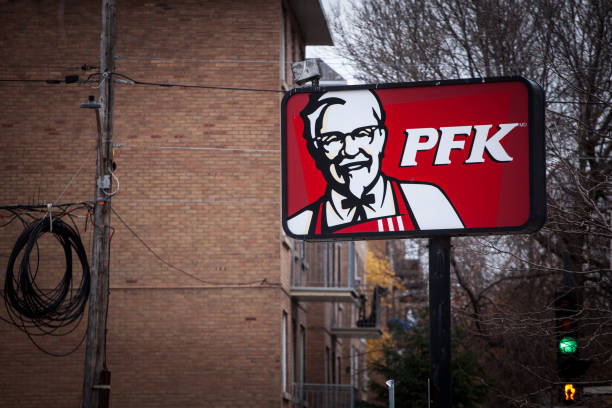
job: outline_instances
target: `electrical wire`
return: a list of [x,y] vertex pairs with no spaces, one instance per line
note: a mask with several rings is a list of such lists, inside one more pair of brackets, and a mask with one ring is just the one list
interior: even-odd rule
[[[17,204],[15,205],[6,205],[0,206],[0,210],[23,210],[27,212],[36,211],[42,211],[44,208],[46,213],[47,205],[45,204]],[[81,201],[79,202],[53,203],[53,207],[61,208],[78,206],[77,208],[69,209],[71,210],[66,209],[63,215],[71,214],[75,210],[83,207],[87,207],[91,205],[91,201]]]
[[[205,85],[189,84],[181,84],[167,83],[151,82],[134,80],[124,75],[116,73],[112,74],[126,78],[128,81],[114,80],[117,82],[129,85],[139,85],[150,86],[171,87],[188,88],[211,89],[221,90],[240,91],[262,92],[273,93],[285,93],[286,91],[278,89],[248,88]],[[72,83],[65,80],[55,79],[28,79],[0,78],[0,82],[44,83],[51,84]],[[74,81],[77,83],[82,83],[99,82],[98,87],[100,87],[105,78],[100,81],[91,79],[93,76],[100,75],[100,73],[92,73],[87,79]]]
[[13,79],[7,78],[9,79],[0,79],[0,82],[15,82],[34,83],[38,83],[57,84],[64,83],[65,81],[64,80],[52,79]]
[[91,149],[89,153],[82,163],[79,168],[69,181],[62,192],[59,195],[55,201],[55,203],[57,203],[70,186],[77,176],[78,176],[85,165],[89,160],[92,155],[96,150],[97,149]]
[[225,151],[248,152],[271,153],[279,153],[282,151],[279,149],[263,149],[247,148],[217,147],[191,146],[171,146],[149,145],[134,145],[121,143],[117,145],[118,148],[137,149],[149,149],[172,150],[216,151]]
[[126,75],[114,72],[112,76],[119,76],[124,78],[128,81],[123,83],[130,85],[134,84],[137,85],[153,86],[168,87],[193,88],[206,89],[229,90],[234,91],[242,91],[265,92],[280,93],[284,93],[287,91],[275,89],[249,88],[234,87],[214,86],[207,85],[185,84],[163,83],[155,82],[139,81],[131,78]]
[[12,68],[27,69],[29,70],[34,69],[59,70],[64,71],[72,71],[79,70],[86,71],[98,68],[93,65],[86,64],[76,65],[79,64],[75,62],[75,65],[70,66],[68,65],[60,65],[42,64],[38,65],[30,64],[10,63],[6,63],[6,67]]
[[[194,58],[178,57],[160,57],[136,56],[114,55],[115,60],[125,60],[148,61],[179,61],[191,63],[198,62],[204,62],[218,64],[262,64],[277,65],[281,63],[279,60],[256,60],[232,59],[199,58],[199,57]],[[290,65],[290,62],[285,63]]]
[[257,280],[246,282],[218,282],[202,280],[193,274],[186,271],[172,264],[164,259],[153,250],[122,218],[111,206],[111,210],[120,221],[134,236],[151,254],[161,262],[172,269],[181,273],[204,284],[211,285],[219,285],[228,286],[232,285],[236,286],[261,285],[265,284],[276,285],[272,283],[268,283],[265,278],[262,280]]
[[[165,87],[172,87],[195,88],[212,89],[231,90],[246,91],[269,92],[287,93],[283,90],[262,89],[248,88],[221,87],[217,86],[198,85],[184,84],[162,83],[138,81],[130,78],[122,74],[114,73],[114,75],[122,76],[128,80],[125,84],[145,85]],[[547,101],[547,103],[572,104],[585,105],[592,105],[607,104],[604,102],[592,102],[570,101]]]
[[[184,84],[157,82],[141,81],[133,79],[123,74],[117,73],[113,73],[112,76],[119,76],[124,78],[127,80],[114,80],[116,82],[127,85],[141,85],[148,86],[171,87],[188,88],[209,89],[239,91],[266,92],[279,93],[285,93],[288,91],[276,89],[252,88],[232,87],[192,84]],[[42,79],[0,79],[0,82],[42,82],[50,84],[59,84],[67,81],[62,80],[50,79],[46,80]],[[568,101],[548,100],[546,104],[565,104],[588,105],[610,105],[606,102],[594,102]],[[100,73],[93,73],[85,80],[78,82],[99,82],[91,79],[93,76],[100,75]],[[102,85],[103,81],[107,78],[103,78],[99,83],[98,87]]]
[[565,101],[549,100],[551,101],[546,101],[547,104],[551,103],[562,104],[569,104],[588,105],[609,105],[609,103],[603,102],[591,102],[571,101]]
[[[73,332],[81,322],[90,291],[90,271],[86,252],[77,229],[72,227],[60,219],[61,215],[53,217],[48,215],[30,222],[17,240],[10,255],[6,271],[4,290],[5,305],[12,324],[26,333],[34,345],[43,352],[55,356],[63,356],[71,354],[79,348],[85,337],[85,333],[76,347],[66,353],[54,353],[44,349],[35,341],[34,337],[43,335],[64,336]],[[65,260],[65,272],[59,283],[53,289],[43,289],[38,285],[40,256],[37,240],[50,231],[63,248]],[[80,281],[76,282],[73,272],[73,251],[75,252],[81,265]],[[15,273],[15,266],[19,259],[18,274]],[[31,256],[35,251],[35,259]],[[67,214],[66,209],[63,215]]]
[[[148,86],[171,87],[187,88],[210,89],[236,91],[269,92],[276,93],[286,93],[286,91],[273,89],[251,88],[229,87],[191,84],[181,84],[169,83],[151,82],[129,79],[127,80],[114,80],[116,82],[127,85],[141,85]],[[592,102],[570,101],[560,101],[552,100],[550,101],[546,101],[546,104],[563,104],[586,105],[609,105],[609,103],[603,102]],[[45,82],[51,84],[57,84],[62,83],[65,81],[57,80],[22,80],[0,79],[0,82]],[[95,88],[99,88],[105,79],[104,77]],[[99,82],[90,79],[83,81],[84,82]],[[119,74],[113,74],[117,75],[126,76]]]

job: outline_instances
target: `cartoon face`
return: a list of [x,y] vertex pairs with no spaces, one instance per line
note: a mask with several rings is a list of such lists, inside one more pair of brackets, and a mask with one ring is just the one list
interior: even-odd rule
[[315,159],[324,176],[334,189],[345,194],[349,193],[359,198],[371,187],[376,180],[381,170],[381,161],[386,140],[386,130],[384,126],[384,113],[376,96],[370,91],[350,92],[329,92],[321,96],[318,100],[319,107],[309,117],[314,136],[312,142],[316,155]]

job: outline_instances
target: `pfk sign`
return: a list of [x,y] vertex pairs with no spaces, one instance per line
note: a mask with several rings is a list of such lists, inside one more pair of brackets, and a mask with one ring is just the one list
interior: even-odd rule
[[292,237],[302,239],[358,239],[452,235],[471,235],[535,232],[543,224],[545,216],[543,92],[537,84],[519,77],[417,83],[294,89],[284,97],[282,105],[283,204],[282,217],[284,230]]

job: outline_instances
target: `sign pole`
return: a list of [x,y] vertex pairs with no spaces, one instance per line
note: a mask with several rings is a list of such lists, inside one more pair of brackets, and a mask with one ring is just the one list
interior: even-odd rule
[[451,372],[450,368],[451,352],[450,309],[450,254],[451,240],[449,236],[429,238],[429,301],[430,323],[430,373],[431,393],[430,398],[431,406],[435,408],[446,408],[451,407]]

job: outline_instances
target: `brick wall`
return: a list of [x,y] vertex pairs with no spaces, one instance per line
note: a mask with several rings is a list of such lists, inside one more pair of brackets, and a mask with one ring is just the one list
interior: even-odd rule
[[[172,268],[152,255],[114,215],[112,219],[111,289],[108,328],[108,364],[112,374],[111,406],[129,407],[184,407],[289,406],[280,393],[280,322],[283,309],[300,324],[306,325],[306,310],[292,308],[288,295],[289,279],[287,252],[280,240],[280,145],[279,110],[281,94],[274,93],[156,87],[117,84],[114,135],[119,191],[112,204],[120,216],[159,256],[177,268]],[[184,0],[161,3],[140,1],[118,2],[116,72],[144,81],[273,89],[281,89],[279,77],[281,4],[277,1],[214,1]],[[0,83],[0,171],[3,181],[0,204],[53,203],[82,164],[84,168],[59,200],[65,202],[92,199],[96,126],[92,111],[78,108],[90,94],[99,95],[93,84]],[[0,2],[1,78],[58,78],[79,72],[81,64],[98,65],[100,22],[99,1],[61,2],[49,1]],[[84,346],[68,357],[56,358],[41,354],[17,328],[1,322],[0,377],[0,406],[47,407],[75,407],[81,400]],[[46,245],[44,279],[49,286],[60,277],[62,261],[51,240]],[[53,351],[67,351],[79,342],[85,323],[70,337],[40,339],[43,346]],[[0,254],[4,261],[22,227],[13,224],[1,231]],[[82,234],[87,249],[91,248],[91,228]],[[302,47],[297,37],[287,47]]]

